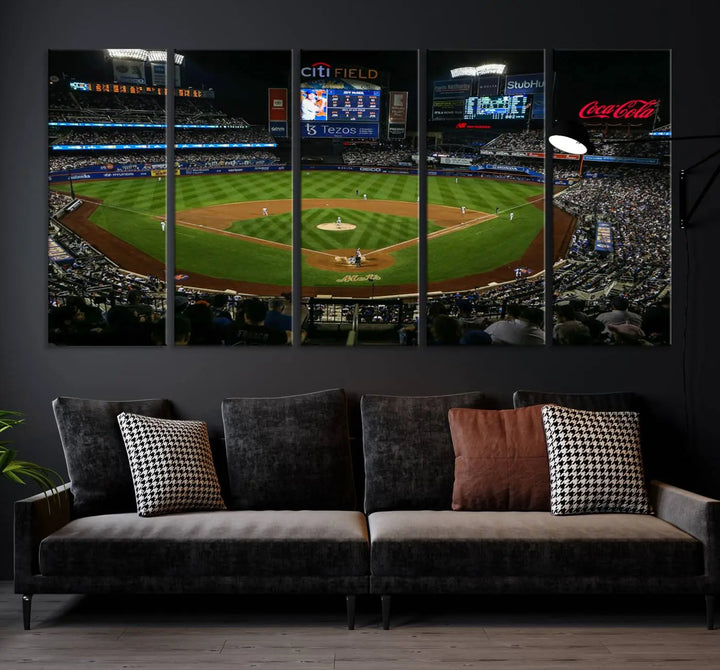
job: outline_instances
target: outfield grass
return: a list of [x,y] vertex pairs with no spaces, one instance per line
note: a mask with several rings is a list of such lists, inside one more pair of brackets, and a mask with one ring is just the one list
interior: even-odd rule
[[[501,217],[428,240],[428,280],[435,281],[474,274],[506,266],[519,258],[543,227],[543,210],[528,204],[526,198],[543,194],[543,185],[491,179],[432,177],[428,179],[428,203],[494,213],[498,207]],[[176,231],[176,266],[186,271],[237,280],[286,285],[291,282],[291,251],[179,226]],[[152,178],[78,182],[73,185],[78,195],[104,201],[91,218],[95,223],[159,260],[164,260],[164,237],[157,219],[165,214],[165,181]],[[348,208],[313,208],[302,213],[302,247],[322,251],[360,247],[364,251],[377,250],[417,237],[416,218],[365,212]],[[176,181],[176,210],[184,210],[234,202],[284,200],[292,196],[290,172],[269,172],[178,177]],[[354,199],[365,194],[371,199],[417,202],[417,178],[413,176],[357,172],[303,171],[301,192],[305,198]],[[293,237],[290,213],[233,222],[230,231],[289,245]],[[392,251],[394,266],[378,271],[384,284],[415,284],[417,280],[417,246]],[[346,266],[327,272],[302,264],[303,283],[308,286],[332,285],[348,273]],[[349,231],[317,229],[317,224],[334,222],[338,216],[357,227]],[[510,223],[507,212],[515,210],[515,220]],[[439,227],[428,221],[429,233]]]
[[361,172],[304,171],[302,175],[302,198],[354,198],[366,194],[370,200],[390,200],[412,202],[417,202],[418,194],[418,181],[416,176],[408,175],[397,175]]
[[[435,281],[485,272],[508,265],[520,258],[531,243],[543,228],[544,222],[544,211],[529,204],[514,208],[515,218],[511,222],[507,212],[494,219],[489,220],[479,225],[461,229],[451,234],[429,239],[428,244],[428,281]],[[543,268],[532,268],[537,272]]]

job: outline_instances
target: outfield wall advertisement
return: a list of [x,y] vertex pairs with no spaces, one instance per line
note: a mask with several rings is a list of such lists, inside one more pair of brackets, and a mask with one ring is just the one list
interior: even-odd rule
[[[471,166],[472,173],[457,171],[428,170],[428,176],[440,176],[487,177],[505,179],[518,179],[522,173],[522,180],[537,181],[543,181],[542,175],[527,169],[507,166],[485,165],[485,166]],[[174,174],[181,176],[262,172],[287,171],[291,169],[289,165],[251,166],[197,167],[180,167]],[[365,166],[335,165],[308,165],[303,167],[303,171],[341,171],[364,172],[386,174],[401,174],[418,175],[418,170],[414,168],[392,168]],[[150,169],[112,172],[102,170],[92,171],[72,172],[72,182],[113,178],[130,178],[160,176],[159,171]],[[68,171],[50,174],[48,178],[49,183],[60,183],[68,181]],[[510,170],[517,172],[518,177],[511,174],[501,175],[496,173],[490,174],[484,174],[484,170],[498,170],[496,169]],[[565,183],[558,180],[556,183]]]
[[390,91],[390,98],[388,120],[388,139],[404,140],[406,136],[407,110],[408,104],[408,91]]
[[[224,174],[235,173],[281,171],[290,170],[288,165],[277,165],[263,166],[217,167],[213,168],[205,167],[193,168],[189,167],[181,167],[175,171],[176,176],[189,175]],[[79,173],[72,173],[72,181],[93,180],[112,178],[155,177],[161,177],[166,175],[166,170],[151,170],[141,170],[110,172],[106,171],[86,171]],[[49,175],[48,181],[51,183],[64,182],[68,181],[68,172],[62,172]]]
[[271,135],[274,137],[288,138],[288,93],[287,88],[268,88],[268,128]]

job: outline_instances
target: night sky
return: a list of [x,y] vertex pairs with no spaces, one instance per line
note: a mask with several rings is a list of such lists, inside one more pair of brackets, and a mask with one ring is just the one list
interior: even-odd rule
[[556,94],[555,102],[556,118],[577,118],[577,111],[587,102],[596,100],[602,104],[619,104],[628,100],[643,99],[660,99],[660,124],[670,123],[670,51],[657,51],[555,51],[553,58]]
[[[668,51],[558,51],[553,54],[556,90],[556,118],[575,116],[580,106],[591,99],[610,104],[638,98],[661,98],[661,123],[669,123],[670,56]],[[242,116],[251,123],[263,124],[267,123],[267,87],[290,87],[291,53],[287,51],[181,51],[186,58],[182,71],[182,86],[214,89],[218,107],[229,114]],[[417,54],[413,51],[302,51],[301,58],[304,67],[320,60],[335,65],[349,65],[375,68],[381,72],[381,83],[395,90],[410,91],[409,126],[414,124]],[[536,50],[496,51],[430,51],[427,62],[428,104],[432,102],[432,82],[439,79],[449,79],[451,68],[493,62],[506,62],[508,74],[529,74],[544,71],[544,53]],[[86,51],[50,51],[49,74],[68,75],[80,80],[112,81],[112,67],[101,50]]]

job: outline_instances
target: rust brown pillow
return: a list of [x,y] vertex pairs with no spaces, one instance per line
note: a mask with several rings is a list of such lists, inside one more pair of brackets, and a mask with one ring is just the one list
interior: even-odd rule
[[480,410],[459,408],[449,410],[449,422],[455,454],[455,474],[452,503],[452,510],[493,511],[513,510],[530,511],[550,511],[550,482],[547,449],[540,405],[512,410]]

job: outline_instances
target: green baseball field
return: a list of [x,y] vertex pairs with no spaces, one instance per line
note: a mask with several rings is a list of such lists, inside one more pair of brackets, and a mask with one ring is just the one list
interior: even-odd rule
[[[418,248],[417,243],[418,180],[416,176],[344,171],[311,171],[302,174],[302,267],[303,289],[306,294],[360,295],[373,284],[374,295],[413,292],[417,285]],[[186,285],[210,288],[232,288],[246,292],[275,293],[290,287],[292,254],[291,175],[288,171],[176,177],[176,270]],[[497,179],[430,177],[428,187],[428,282],[431,290],[458,290],[513,278],[513,268],[523,264],[538,273],[542,268],[543,185]],[[75,195],[94,203],[89,222],[126,243],[123,247],[136,249],[139,256],[164,262],[165,179],[148,178],[74,182]],[[123,267],[122,252],[106,248],[101,249]],[[359,248],[362,261],[358,267],[354,261]]]

